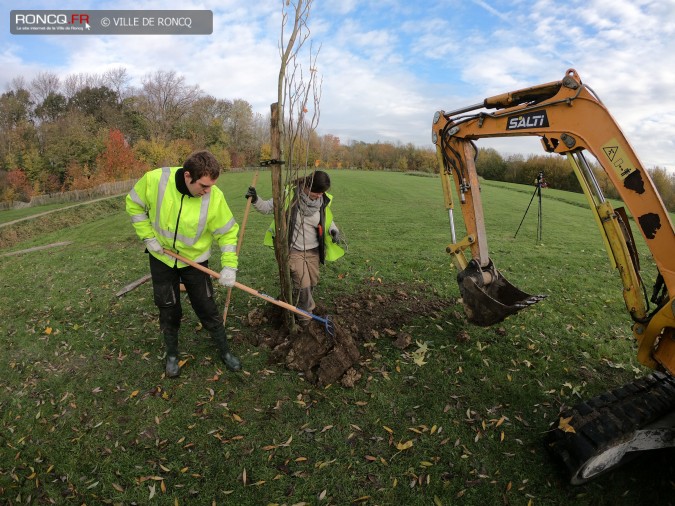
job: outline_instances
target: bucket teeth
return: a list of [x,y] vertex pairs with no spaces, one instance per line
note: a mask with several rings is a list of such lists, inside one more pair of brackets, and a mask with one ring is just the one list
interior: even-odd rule
[[[458,282],[463,301],[465,312],[471,322],[481,326],[489,326],[501,322],[507,317],[544,299],[546,295],[531,295],[516,288],[495,268],[491,261],[487,267],[482,269],[476,262],[472,261],[466,269],[458,274]],[[485,284],[483,275],[485,271],[489,272],[491,280],[490,284]]]

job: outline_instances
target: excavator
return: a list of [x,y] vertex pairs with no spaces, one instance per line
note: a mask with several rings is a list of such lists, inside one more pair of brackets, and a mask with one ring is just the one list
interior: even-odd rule
[[[646,451],[675,446],[675,232],[666,208],[652,181],[616,122],[593,90],[582,82],[575,69],[568,69],[561,80],[489,97],[478,103],[449,112],[439,111],[433,116],[432,141],[436,147],[445,202],[451,225],[451,243],[445,248],[458,272],[457,279],[464,310],[469,321],[480,326],[491,326],[542,300],[544,295],[531,295],[515,287],[501,274],[490,257],[476,161],[478,150],[474,141],[483,138],[522,136],[538,136],[545,151],[566,156],[587,199],[612,264],[621,278],[625,305],[632,321],[632,331],[637,344],[637,361],[653,370],[649,375],[571,407],[563,407],[559,419],[548,432],[547,445],[569,474],[571,484],[581,484],[609,471]],[[640,271],[640,265],[630,221],[626,208],[645,242],[658,269],[649,295]],[[614,208],[604,196],[587,152],[591,155],[617,191],[625,207]],[[453,187],[459,200],[466,235],[458,240],[454,220]]]

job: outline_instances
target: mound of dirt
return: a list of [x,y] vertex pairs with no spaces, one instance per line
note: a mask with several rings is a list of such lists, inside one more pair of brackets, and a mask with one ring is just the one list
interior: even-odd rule
[[415,318],[422,316],[439,317],[439,313],[456,302],[451,299],[441,298],[425,285],[402,285],[383,284],[368,280],[360,293],[335,300],[332,311],[319,304],[313,313],[322,316],[327,314],[335,330],[332,336],[322,322],[313,319],[307,326],[297,326],[295,334],[289,333],[283,325],[281,310],[276,306],[267,306],[255,309],[248,314],[247,322],[255,331],[254,345],[271,349],[270,360],[275,363],[283,364],[289,369],[302,372],[309,381],[318,385],[325,385],[339,382],[346,387],[352,387],[361,377],[359,361],[362,355],[360,348],[363,343],[382,337],[389,338],[393,346],[403,350],[412,343],[412,336],[400,329]]

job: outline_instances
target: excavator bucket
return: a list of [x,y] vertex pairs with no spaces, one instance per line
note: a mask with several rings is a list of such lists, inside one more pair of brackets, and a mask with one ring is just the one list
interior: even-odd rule
[[[490,263],[488,267],[483,269],[475,262],[471,261],[466,269],[459,273],[457,278],[465,312],[470,322],[482,326],[489,326],[501,322],[507,317],[538,302],[547,296],[543,295],[531,295],[518,289],[513,285]],[[483,271],[489,271],[492,281],[485,285]]]

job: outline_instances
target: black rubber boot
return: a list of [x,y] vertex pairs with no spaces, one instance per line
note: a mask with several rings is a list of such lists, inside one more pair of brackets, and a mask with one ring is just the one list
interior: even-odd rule
[[217,345],[221,359],[229,371],[236,372],[241,370],[241,364],[238,358],[230,352],[225,330],[224,328],[217,331],[211,332],[211,336]]
[[178,336],[171,333],[164,333],[164,338],[166,349],[166,361],[165,372],[167,377],[172,378],[178,377],[180,373],[180,369],[178,361]]

